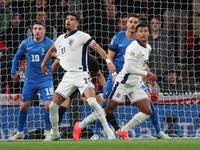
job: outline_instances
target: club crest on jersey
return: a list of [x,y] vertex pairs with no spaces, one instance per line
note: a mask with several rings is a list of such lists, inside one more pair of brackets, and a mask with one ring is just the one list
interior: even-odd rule
[[116,97],[119,98],[120,98],[121,94],[119,93],[117,93]]
[[69,39],[69,46],[73,46],[72,45],[74,41],[73,39]]
[[41,55],[45,55],[45,52],[44,48],[42,48],[41,53]]
[[135,56],[135,53],[133,52],[131,52],[130,56]]
[[111,40],[110,44],[113,45],[114,41],[115,40]]

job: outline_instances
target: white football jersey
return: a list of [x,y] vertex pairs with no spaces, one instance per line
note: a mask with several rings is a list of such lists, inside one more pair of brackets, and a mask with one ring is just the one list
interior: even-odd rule
[[151,47],[147,42],[147,46],[145,47],[142,45],[138,39],[137,39],[132,42],[131,43],[127,48],[125,54],[125,62],[121,71],[117,76],[116,81],[120,82],[121,83],[131,84],[132,85],[137,83],[141,81],[141,76],[139,75],[135,75],[131,73],[127,72],[127,60],[136,61],[135,65],[134,67],[141,70],[145,70],[144,69],[148,61],[150,52],[151,52]]
[[60,64],[62,68],[66,71],[77,72],[81,72],[88,71],[87,62],[87,46],[94,40],[92,40],[90,35],[81,31],[75,30],[76,31],[72,31],[66,38],[65,34],[60,35],[55,42],[55,46],[57,51],[57,58],[60,59]]

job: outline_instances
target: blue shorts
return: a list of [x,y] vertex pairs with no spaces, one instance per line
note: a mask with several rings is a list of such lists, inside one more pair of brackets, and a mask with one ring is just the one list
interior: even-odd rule
[[109,99],[108,98],[112,90],[113,85],[112,82],[112,78],[108,78],[106,82],[106,84],[104,88],[103,98]]
[[53,80],[43,80],[45,79],[40,80],[36,79],[38,80],[31,79],[33,78],[26,77],[25,79],[23,88],[21,97],[21,101],[24,102],[28,100],[36,100],[36,97],[39,90],[40,94],[41,100],[46,101],[51,101],[53,97],[54,93]]

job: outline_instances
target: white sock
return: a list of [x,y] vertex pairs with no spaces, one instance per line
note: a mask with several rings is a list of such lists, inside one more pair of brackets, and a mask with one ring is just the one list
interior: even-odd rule
[[105,115],[102,108],[97,102],[95,97],[91,97],[87,99],[88,104],[89,104],[94,111],[95,114],[102,124],[104,128],[105,132],[108,128],[109,130],[109,127],[107,121],[105,117]]
[[52,126],[52,133],[55,135],[59,135],[58,124],[59,118],[58,113],[59,105],[57,103],[53,102],[51,102],[50,106],[49,104],[50,114],[50,119]]
[[95,113],[93,112],[88,116],[84,119],[84,120],[80,122],[78,126],[81,128],[83,128],[88,124],[97,120],[97,117]]
[[136,126],[140,124],[151,116],[152,115],[147,115],[141,112],[138,113],[120,130],[123,131],[128,132],[131,128]]

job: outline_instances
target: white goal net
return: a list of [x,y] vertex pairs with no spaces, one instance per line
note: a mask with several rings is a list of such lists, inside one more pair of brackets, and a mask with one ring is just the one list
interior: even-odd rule
[[[148,24],[150,31],[149,43],[152,48],[148,64],[151,71],[158,76],[157,86],[146,78],[145,81],[151,94],[151,98],[158,113],[161,129],[170,135],[175,138],[182,137],[200,137],[200,109],[199,105],[200,95],[200,21],[200,0],[157,0],[155,1],[145,0],[49,0],[0,0],[0,140],[6,140],[17,132],[18,114],[20,107],[21,94],[25,77],[24,68],[27,56],[23,56],[17,69],[19,80],[15,84],[11,79],[11,73],[12,61],[21,42],[32,35],[31,31],[33,22],[37,20],[43,21],[46,25],[46,34],[51,40],[55,41],[60,34],[65,33],[65,18],[69,12],[77,13],[81,19],[78,29],[87,33],[107,52],[109,45],[113,36],[119,32],[126,29],[126,24],[128,16],[133,13],[139,14],[141,18],[141,22]],[[73,99],[64,116],[59,129],[62,133],[62,138],[71,139],[74,123],[77,121],[82,120],[92,112],[91,108],[87,105],[83,104],[80,99],[80,94],[77,94]],[[44,123],[44,106],[40,99],[40,94],[38,93],[37,100],[33,102],[29,110],[26,122],[24,126],[25,139],[43,139]],[[135,105],[131,105],[127,99],[126,104],[120,104],[114,112],[114,114],[120,127],[122,127],[139,111]],[[132,129],[128,132],[130,138],[155,138],[156,131],[152,124],[150,119],[148,119],[140,125]],[[108,74],[105,61],[92,49],[88,49],[90,54],[96,57],[103,75],[107,78]],[[93,134],[94,124],[88,124],[82,133],[80,138],[89,139]],[[60,66],[53,75],[54,79],[54,87],[56,88],[61,80],[64,73]],[[97,89],[101,92],[103,91],[95,76],[93,76],[94,82]],[[105,132],[101,129],[101,138],[105,138]],[[171,82],[170,76],[173,72],[176,75]]]

